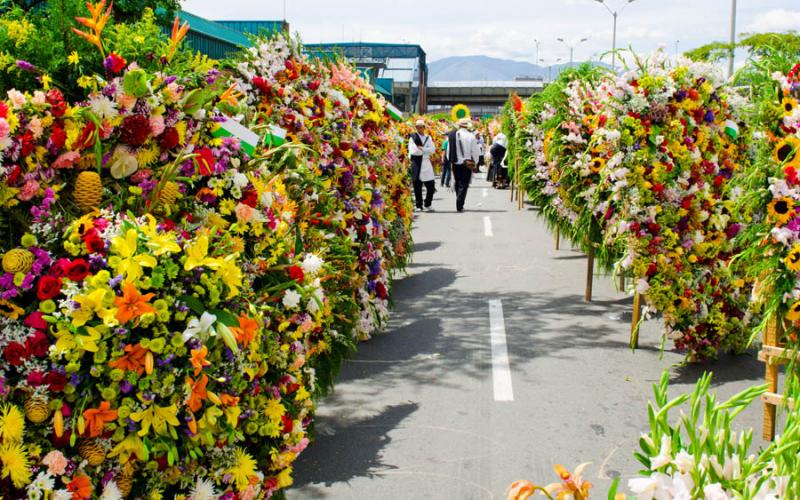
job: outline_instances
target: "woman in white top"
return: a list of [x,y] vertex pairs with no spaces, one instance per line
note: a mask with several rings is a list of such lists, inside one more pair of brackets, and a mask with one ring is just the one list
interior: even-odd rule
[[426,192],[424,203],[424,209],[432,210],[432,202],[435,189],[435,172],[430,157],[437,151],[434,142],[430,136],[425,133],[425,121],[419,120],[415,123],[417,132],[410,136],[408,148],[412,166],[411,173],[414,188],[416,211],[423,211],[422,187],[425,186]]

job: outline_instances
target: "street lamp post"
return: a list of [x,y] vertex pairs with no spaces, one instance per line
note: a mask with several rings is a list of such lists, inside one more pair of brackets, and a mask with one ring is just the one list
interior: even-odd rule
[[731,0],[731,11],[730,34],[730,43],[729,56],[728,69],[729,77],[733,77],[734,67],[735,48],[736,40],[736,36],[735,32],[736,28],[737,2],[736,0]]
[[535,63],[538,64],[539,60],[539,50],[540,42],[538,39],[534,39],[533,41],[535,45],[536,52],[535,53]]
[[[548,65],[548,83],[551,82],[552,82],[552,70],[553,64],[549,64],[551,65]],[[555,60],[555,64],[556,64],[562,60],[562,58],[558,58]]]
[[622,13],[628,5],[632,3],[637,0],[628,0],[622,8],[618,11],[613,10],[607,5],[605,0],[594,0],[603,5],[611,14],[613,18],[613,24],[612,47],[612,69],[615,70],[616,41],[617,29],[617,23],[618,15]]
[[557,38],[557,41],[560,41],[562,43],[569,49],[570,53],[569,66],[572,67],[573,63],[574,49],[579,45],[584,42],[588,41],[588,38],[583,38],[574,44],[570,45],[562,38]]

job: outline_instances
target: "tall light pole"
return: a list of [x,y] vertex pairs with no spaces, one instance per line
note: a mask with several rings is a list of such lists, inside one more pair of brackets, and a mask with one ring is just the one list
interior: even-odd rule
[[588,41],[588,38],[583,38],[579,40],[579,41],[572,45],[568,44],[563,38],[557,38],[557,41],[560,41],[562,43],[569,49],[570,53],[569,66],[572,67],[573,63],[574,49],[582,43]]
[[628,5],[632,3],[637,0],[627,0],[625,4],[619,11],[612,10],[606,3],[606,0],[594,0],[603,5],[611,14],[613,18],[613,27],[612,50],[612,69],[615,70],[616,41],[617,29],[617,23],[618,15],[622,13]]
[[730,39],[729,60],[728,69],[729,77],[733,77],[734,67],[735,48],[736,40],[736,33],[735,35],[736,28],[737,0],[731,0],[731,12],[730,35]]
[[535,45],[536,50],[535,55],[535,64],[537,64],[538,66],[539,60],[539,50],[540,42],[538,39],[534,39],[533,41]]
[[550,63],[552,64],[548,65],[548,82],[551,82],[552,80],[552,70],[553,64],[556,64],[562,60],[562,58],[557,58],[555,61],[555,63]]
[[675,54],[676,62],[679,57],[679,46],[680,40],[676,40],[675,43]]

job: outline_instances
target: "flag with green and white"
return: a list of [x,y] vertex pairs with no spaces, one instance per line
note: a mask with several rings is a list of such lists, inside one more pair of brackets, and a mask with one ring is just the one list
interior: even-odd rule
[[268,125],[267,132],[265,138],[265,145],[268,147],[278,147],[286,142],[287,131],[284,129],[276,125]]
[[390,103],[386,103],[386,110],[389,115],[394,119],[398,121],[402,121],[403,119],[403,114],[400,110]]
[[735,141],[738,137],[739,133],[739,129],[738,125],[735,121],[731,120],[727,120],[725,124],[725,133]]
[[224,122],[219,123],[219,127],[213,132],[213,137],[234,137],[239,139],[241,147],[248,155],[252,157],[259,142],[259,137],[256,133],[232,119],[228,119]]

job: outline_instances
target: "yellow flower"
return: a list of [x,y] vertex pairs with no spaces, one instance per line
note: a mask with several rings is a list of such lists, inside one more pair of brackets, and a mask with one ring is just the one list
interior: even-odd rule
[[786,319],[790,321],[796,321],[800,320],[800,301],[795,301],[790,307],[786,315]]
[[590,172],[597,174],[605,167],[606,161],[605,159],[597,157],[598,158],[593,158],[589,165]]
[[135,282],[143,273],[143,267],[155,267],[157,263],[156,259],[151,255],[147,254],[137,255],[138,239],[138,232],[134,229],[129,229],[124,236],[119,236],[113,239],[111,247],[112,252],[120,257],[116,259],[109,259],[109,263],[113,266],[117,274],[124,274],[128,281]]
[[277,476],[278,488],[282,489],[290,486],[294,483],[291,475],[293,470],[289,467],[280,472]]
[[207,233],[203,232],[194,243],[186,247],[187,258],[184,264],[184,270],[189,271],[197,267],[219,267],[219,263],[217,259],[208,257],[208,250],[209,238]]
[[271,420],[280,420],[286,411],[283,405],[279,401],[274,399],[270,399],[267,404],[267,407],[265,411],[265,415]]
[[92,77],[85,75],[78,78],[77,83],[80,87],[86,89],[90,88],[94,88],[96,84],[96,80]]
[[8,443],[0,447],[0,462],[2,462],[2,473],[0,477],[5,478],[10,477],[15,487],[19,489],[24,488],[31,480],[31,474],[27,454],[21,443]]
[[796,272],[800,271],[800,244],[795,244],[790,251],[784,260],[784,262],[789,270]]
[[79,55],[77,51],[72,51],[68,57],[67,58],[67,62],[72,65],[78,65],[80,61],[80,59]]
[[232,254],[223,259],[217,259],[218,268],[216,271],[216,276],[224,282],[229,287],[229,292],[226,298],[231,299],[239,294],[239,289],[242,285],[242,280],[243,274],[240,267],[237,265],[235,260],[238,256],[238,254]]
[[109,458],[119,456],[119,462],[123,464],[128,463],[131,456],[135,455],[140,460],[145,460],[146,455],[143,441],[135,434],[128,434],[121,442],[114,447],[108,455]]
[[45,74],[42,74],[41,79],[41,83],[43,87],[44,90],[49,90],[52,79],[49,75]]
[[242,449],[237,447],[235,454],[234,464],[225,472],[231,475],[238,491],[244,491],[251,483],[251,479],[257,480],[257,466],[256,462],[247,452]]
[[171,232],[158,232],[156,219],[151,214],[146,214],[148,223],[140,228],[142,234],[146,236],[148,240],[146,245],[152,252],[153,256],[160,256],[169,253],[177,253],[182,250],[176,241],[176,235]]
[[5,404],[0,413],[0,437],[3,443],[16,442],[21,442],[24,433],[25,421],[23,416],[18,407],[12,404]]
[[175,427],[181,425],[176,416],[178,411],[177,406],[173,404],[167,407],[159,407],[154,404],[144,410],[131,414],[129,418],[136,422],[140,422],[142,428],[138,433],[139,437],[148,435],[152,426],[156,434],[161,435],[168,435],[168,425]]
[[773,151],[773,159],[776,163],[783,164],[792,162],[800,149],[800,139],[793,137],[787,137],[787,138],[778,142]]
[[115,309],[111,306],[113,295],[109,289],[104,288],[100,288],[85,295],[77,295],[72,300],[79,305],[79,309],[72,312],[72,323],[76,328],[84,325],[96,315],[101,318],[106,326],[114,326],[117,324],[115,318]]
[[799,103],[795,99],[789,96],[785,96],[782,101],[782,107],[784,111],[785,116],[789,116],[793,114],[797,107]]
[[777,221],[778,225],[786,224],[795,214],[794,207],[794,203],[792,199],[787,197],[772,199],[768,206],[768,213],[770,217]]
[[75,349],[92,352],[97,352],[99,349],[97,343],[101,338],[101,334],[97,329],[86,326],[87,335],[74,335],[67,330],[60,330],[55,333],[57,340],[55,347],[56,352],[59,353]]

